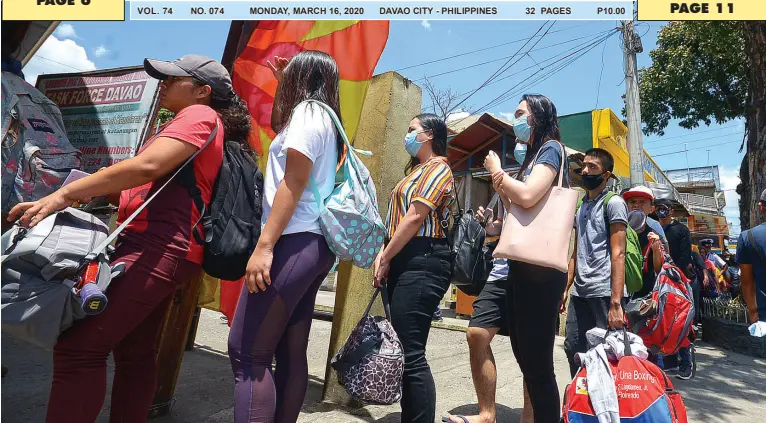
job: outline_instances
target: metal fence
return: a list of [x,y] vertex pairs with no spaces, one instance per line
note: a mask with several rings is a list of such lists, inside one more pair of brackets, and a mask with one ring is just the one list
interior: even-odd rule
[[720,297],[718,298],[703,298],[701,311],[703,318],[715,318],[732,322],[748,324],[749,315],[747,308],[740,298],[732,299],[728,297]]

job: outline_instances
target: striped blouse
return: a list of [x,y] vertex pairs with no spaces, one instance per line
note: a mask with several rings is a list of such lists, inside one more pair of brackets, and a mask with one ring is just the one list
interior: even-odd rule
[[[454,182],[453,175],[445,157],[435,157],[425,163],[418,165],[404,178],[396,185],[391,194],[386,223],[389,238],[393,237],[398,224],[406,214],[412,202],[417,201],[427,205],[431,210],[416,236],[436,238],[446,238],[445,232],[438,223],[447,217],[449,206],[454,199],[452,195]],[[438,209],[442,212],[442,217],[437,217]]]

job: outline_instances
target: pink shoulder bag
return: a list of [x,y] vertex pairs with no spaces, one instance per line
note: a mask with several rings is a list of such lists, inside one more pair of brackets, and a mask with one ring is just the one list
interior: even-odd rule
[[[556,269],[563,272],[568,271],[570,240],[573,227],[574,217],[578,194],[574,189],[562,187],[565,155],[565,148],[560,143],[562,151],[562,159],[559,171],[557,186],[552,186],[544,196],[533,206],[527,209],[512,203],[508,211],[499,242],[493,254],[494,258],[504,258]],[[537,154],[532,162],[536,164]]]

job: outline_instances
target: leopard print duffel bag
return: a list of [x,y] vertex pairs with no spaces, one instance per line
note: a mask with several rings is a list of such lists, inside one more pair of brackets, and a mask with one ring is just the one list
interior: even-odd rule
[[[352,331],[344,345],[332,359],[331,364],[336,372],[339,382],[354,399],[370,404],[390,405],[400,401],[402,394],[402,378],[404,366],[404,357],[402,345],[390,322],[390,309],[386,287],[382,287],[374,293],[362,318]],[[386,316],[369,316],[370,308],[380,292],[381,294]]]

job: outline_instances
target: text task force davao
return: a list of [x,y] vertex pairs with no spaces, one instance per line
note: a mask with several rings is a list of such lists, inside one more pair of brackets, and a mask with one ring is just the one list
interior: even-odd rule
[[145,82],[139,82],[105,87],[81,88],[49,91],[46,95],[54,101],[61,107],[90,104],[93,105],[108,104],[118,102],[131,102],[140,101]]

